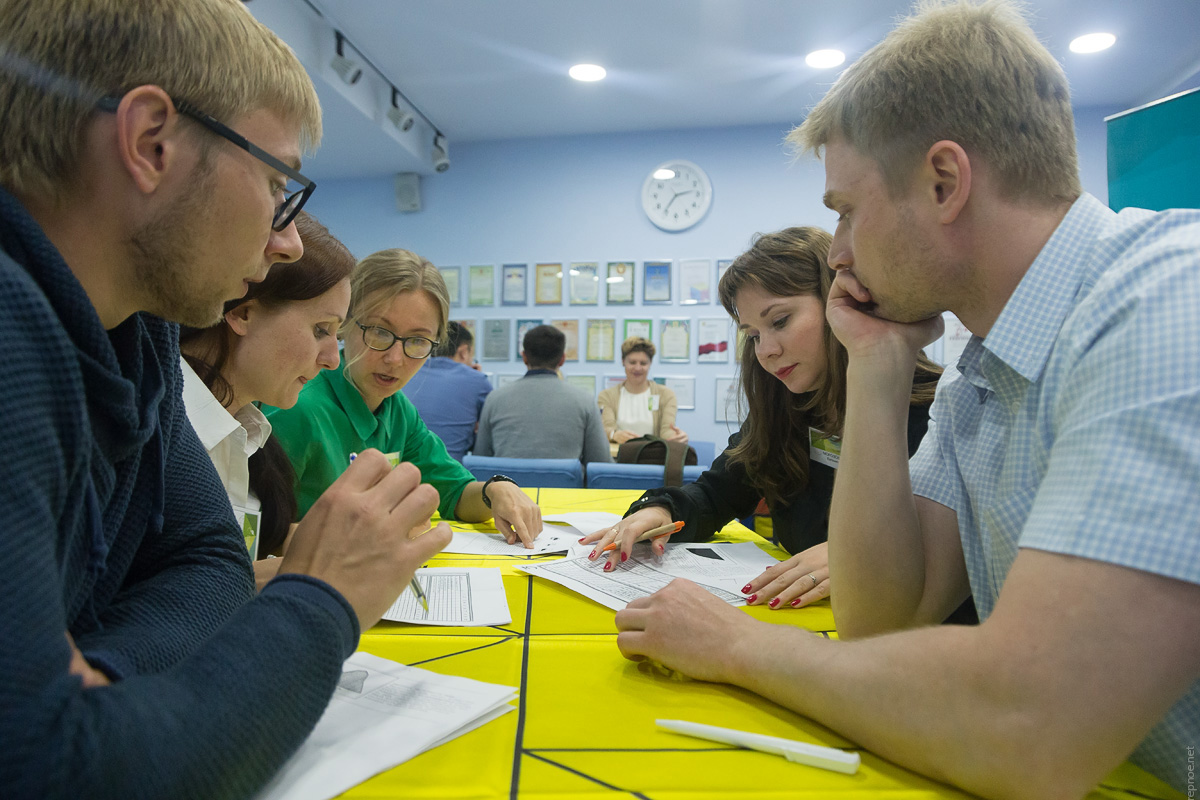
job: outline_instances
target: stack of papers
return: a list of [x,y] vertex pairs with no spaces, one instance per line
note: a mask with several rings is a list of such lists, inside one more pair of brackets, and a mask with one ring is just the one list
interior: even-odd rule
[[415,576],[426,596],[429,608],[425,610],[408,585],[383,616],[385,620],[400,622],[441,626],[481,626],[504,625],[512,622],[499,567],[486,568],[422,568],[417,570]]
[[399,664],[364,652],[357,652],[344,663],[342,677],[329,705],[311,735],[258,796],[258,800],[326,800],[429,749],[480,726],[514,709],[509,703],[517,696],[517,688],[439,674]]
[[745,605],[745,599],[739,591],[745,584],[778,561],[750,542],[727,544],[683,543],[666,545],[666,552],[661,558],[654,555],[647,542],[634,546],[630,559],[608,572],[602,570],[607,558],[599,557],[593,561],[584,554],[547,563],[516,565],[517,569],[559,584],[614,610],[621,610],[631,601],[654,593],[678,577],[687,578],[731,605]]
[[520,541],[509,545],[502,534],[467,530],[453,530],[451,543],[444,549],[446,553],[481,555],[535,555],[570,551],[580,538],[602,528],[611,526],[621,519],[621,515],[604,512],[575,512],[559,515],[543,516],[544,526],[534,540],[532,549],[526,548]]

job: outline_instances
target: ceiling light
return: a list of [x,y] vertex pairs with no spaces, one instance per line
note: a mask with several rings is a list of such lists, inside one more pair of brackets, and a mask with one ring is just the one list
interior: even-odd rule
[[841,65],[845,60],[845,55],[842,51],[834,49],[827,49],[823,50],[818,50],[808,53],[805,57],[805,63],[809,66],[815,69],[826,69],[835,67]]
[[1116,40],[1115,34],[1101,32],[1088,34],[1080,36],[1071,41],[1069,48],[1072,52],[1084,54],[1103,51],[1113,46]]
[[653,174],[653,178],[657,180],[672,180],[676,175],[675,171],[665,168],[659,168]]
[[450,161],[448,155],[448,146],[445,137],[440,133],[434,136],[433,147],[431,153],[431,159],[434,167],[437,172],[444,172],[450,167]]
[[388,118],[400,132],[406,132],[412,128],[415,121],[415,116],[405,109],[401,107],[398,101],[398,96],[399,92],[393,86],[391,99],[392,107],[385,113]]
[[569,76],[579,81],[592,82],[601,80],[606,77],[606,71],[602,66],[591,64],[579,64],[572,66],[569,70]]
[[332,68],[347,85],[355,85],[362,76],[362,68],[357,61],[346,57],[343,52],[344,38],[341,33],[335,31],[336,41],[336,54],[331,63]]

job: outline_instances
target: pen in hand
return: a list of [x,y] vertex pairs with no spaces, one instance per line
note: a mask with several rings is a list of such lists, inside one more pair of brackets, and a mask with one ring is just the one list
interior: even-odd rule
[[[427,597],[420,584],[415,574],[410,582],[410,588],[415,596],[421,604],[425,612],[428,613],[429,609],[428,601]],[[358,454],[353,452],[349,454],[349,461],[352,465]]]
[[[634,541],[637,542],[657,538],[675,533],[682,529],[685,525],[684,521],[677,521],[645,531]],[[618,548],[620,544],[613,542],[604,547],[601,552],[608,552]]]

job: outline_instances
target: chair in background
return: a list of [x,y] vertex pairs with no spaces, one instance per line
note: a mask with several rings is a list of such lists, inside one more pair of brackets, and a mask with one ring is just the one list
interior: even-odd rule
[[688,443],[696,450],[698,465],[706,468],[711,465],[715,458],[716,454],[716,446],[714,442],[699,440],[689,440]]
[[[664,486],[664,467],[660,465],[646,464],[610,463],[592,462],[587,465],[586,478],[588,488],[619,489],[646,489]],[[696,465],[683,467],[683,479],[685,483],[694,481],[706,470],[705,466]]]
[[583,468],[579,459],[521,458],[488,457],[466,454],[462,463],[477,480],[485,481],[496,474],[505,474],[524,487],[561,488],[584,488]]

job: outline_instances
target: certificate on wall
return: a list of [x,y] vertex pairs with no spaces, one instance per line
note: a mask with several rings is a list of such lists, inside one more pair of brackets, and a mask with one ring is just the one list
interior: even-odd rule
[[660,320],[660,338],[658,351],[661,362],[685,363],[690,362],[690,319],[684,318],[671,318]]
[[495,384],[496,388],[500,388],[514,383],[524,377],[524,374],[516,375],[507,374],[509,375],[496,375],[497,380]]
[[565,356],[565,361],[578,361],[579,319],[561,319],[559,320],[552,320],[550,324],[560,329],[566,337]]
[[624,335],[622,341],[637,337],[652,341],[652,321],[649,319],[626,319],[624,323]]
[[598,262],[572,262],[569,269],[570,285],[570,305],[598,305],[599,290]]
[[644,261],[643,293],[643,304],[669,304],[671,300],[671,261]]
[[563,378],[569,384],[577,387],[584,391],[590,396],[594,397],[596,395],[595,384],[595,377],[591,375],[567,375]]
[[511,306],[521,306],[526,304],[526,286],[527,264],[504,264],[502,268],[502,305]]
[[484,319],[483,324],[482,360],[491,361],[509,361],[509,345],[511,334],[511,319]]
[[698,319],[697,324],[698,352],[697,363],[728,363],[730,319],[726,318],[712,318],[710,319]]
[[588,319],[586,333],[586,360],[590,362],[610,362],[614,360],[615,319]]
[[735,379],[731,377],[717,377],[716,381],[715,404],[715,422],[739,422],[737,387]]
[[542,305],[560,305],[562,301],[562,263],[538,263],[535,268],[535,304]]
[[695,408],[695,378],[690,376],[667,376],[653,379],[671,390],[675,393],[677,401],[677,408],[684,410],[690,410]]
[[494,265],[478,265],[469,267],[468,304],[472,306],[494,306]]
[[441,275],[446,286],[451,307],[459,307],[461,303],[460,267],[444,267],[439,269]]
[[543,319],[517,319],[516,334],[515,338],[517,359],[519,360],[523,351],[523,345],[525,334],[534,327],[544,324]]
[[622,375],[608,375],[604,376],[604,388],[606,389],[618,386],[625,381],[626,377],[623,373]]
[[712,266],[709,260],[701,259],[681,260],[679,267],[680,281],[680,305],[705,304],[711,304],[711,282]]
[[720,259],[716,261],[717,269],[717,277],[718,287],[722,277],[731,265],[733,260],[731,259]]
[[607,293],[606,304],[611,305],[631,305],[634,301],[634,262],[623,261],[621,262],[608,262],[606,281]]

